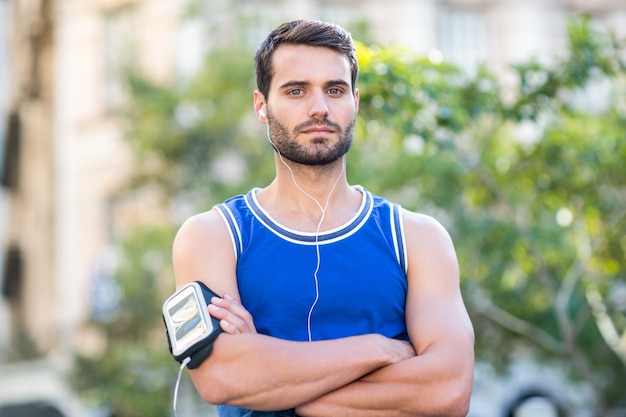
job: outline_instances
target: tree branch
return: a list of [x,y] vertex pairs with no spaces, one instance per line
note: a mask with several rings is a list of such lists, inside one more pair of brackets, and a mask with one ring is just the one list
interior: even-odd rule
[[[592,278],[586,279],[585,295],[590,307],[596,324],[601,336],[609,347],[626,367],[626,335],[620,337],[619,333],[614,323],[607,313],[607,308],[602,296],[596,284]],[[577,250],[579,258],[586,265],[588,265],[595,248],[589,233],[582,223],[576,227],[577,243]],[[587,274],[592,277],[594,273],[591,271]]]
[[540,328],[526,321],[514,316],[496,305],[486,296],[482,290],[474,288],[470,294],[476,309],[479,312],[492,321],[505,328],[538,344],[548,351],[561,355],[568,352],[564,344],[547,333]]

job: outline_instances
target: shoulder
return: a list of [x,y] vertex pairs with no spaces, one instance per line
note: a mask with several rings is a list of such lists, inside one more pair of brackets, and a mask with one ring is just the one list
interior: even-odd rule
[[403,208],[402,213],[403,225],[409,237],[414,237],[417,243],[426,239],[434,239],[437,241],[441,241],[451,243],[451,239],[449,234],[445,227],[436,219],[434,217],[424,214],[407,210]]
[[230,239],[230,233],[222,217],[215,208],[189,218],[183,223],[175,237],[172,250],[172,257],[177,287],[191,281],[203,281],[218,293],[230,290],[230,288],[226,288],[216,279],[232,271],[236,262]]
[[229,233],[227,225],[228,221],[227,217],[231,216],[236,212],[240,211],[242,206],[246,205],[244,195],[237,195],[228,199],[224,202],[216,205],[210,210],[189,217],[182,225],[178,231],[174,243],[174,247],[181,246],[185,246],[190,243],[192,244],[205,243],[222,239],[229,239]]
[[215,208],[208,211],[197,214],[187,219],[178,230],[174,242],[174,247],[181,246],[185,246],[190,243],[195,244],[214,239],[227,232],[224,222],[218,211]]
[[458,281],[459,274],[456,253],[452,239],[448,231],[438,220],[431,216],[402,209],[402,216],[403,226],[405,231],[406,247],[409,259],[409,277],[420,280],[425,277],[440,276],[448,277],[453,281]]

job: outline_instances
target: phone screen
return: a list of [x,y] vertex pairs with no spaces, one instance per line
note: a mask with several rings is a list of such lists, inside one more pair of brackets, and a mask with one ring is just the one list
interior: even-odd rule
[[186,295],[179,299],[173,300],[173,305],[168,308],[168,312],[174,332],[173,342],[175,343],[174,350],[180,353],[184,351],[214,329],[211,320],[205,321],[203,318],[198,300],[193,291],[191,291]]

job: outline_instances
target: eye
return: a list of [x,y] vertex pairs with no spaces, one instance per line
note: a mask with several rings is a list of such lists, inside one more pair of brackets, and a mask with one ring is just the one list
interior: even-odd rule
[[337,87],[333,87],[329,89],[328,92],[331,95],[340,95],[344,93],[344,90],[341,88]]
[[303,93],[302,89],[297,88],[288,91],[287,94],[293,96],[298,96],[303,94]]

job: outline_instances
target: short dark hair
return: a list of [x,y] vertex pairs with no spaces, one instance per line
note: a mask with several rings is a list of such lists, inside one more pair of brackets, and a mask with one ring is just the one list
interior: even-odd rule
[[274,72],[272,65],[272,58],[276,48],[282,44],[302,45],[324,47],[329,48],[347,57],[349,61],[351,70],[351,87],[354,92],[358,71],[358,64],[354,44],[350,33],[336,24],[328,23],[315,20],[295,20],[282,24],[272,31],[261,44],[255,55],[255,66],[257,89],[267,98]]

